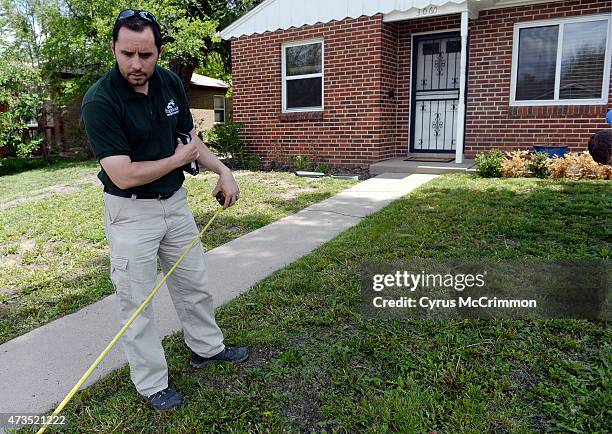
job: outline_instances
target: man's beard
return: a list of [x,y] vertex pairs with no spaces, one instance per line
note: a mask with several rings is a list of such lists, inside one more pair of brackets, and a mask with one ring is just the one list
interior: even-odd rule
[[135,76],[136,75],[129,74],[127,78],[126,79],[131,86],[134,87],[139,87],[144,85],[149,81],[150,77],[143,73]]

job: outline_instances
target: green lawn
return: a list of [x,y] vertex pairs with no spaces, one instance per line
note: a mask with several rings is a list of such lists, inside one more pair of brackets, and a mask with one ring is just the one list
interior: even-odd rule
[[72,162],[62,162],[43,168],[0,177],[0,206],[4,207],[12,205],[11,202],[19,200],[25,201],[42,199],[42,196],[64,191],[80,188],[82,183],[94,183],[96,180],[97,169],[98,165],[97,161],[91,160],[90,161]]
[[198,371],[188,366],[189,353],[179,333],[164,339],[172,386],[183,393],[188,405],[169,414],[156,414],[136,394],[126,366],[77,395],[64,411],[70,424],[61,432],[144,432],[148,433],[239,432],[442,432],[446,433],[517,432],[612,432],[612,352],[609,323],[582,320],[512,321],[459,320],[451,321],[364,320],[360,310],[360,265],[363,259],[389,261],[413,258],[544,258],[549,259],[610,258],[612,235],[611,231],[612,187],[609,181],[574,182],[528,179],[481,179],[468,175],[454,175],[437,178],[275,274],[216,312],[228,345],[251,345],[252,358],[241,366],[214,366]]
[[[104,234],[103,213],[103,196],[100,183],[96,178],[98,167],[96,162],[68,163],[0,178],[0,344],[56,318],[75,311],[113,292],[108,270],[108,250]],[[242,192],[239,204],[221,213],[204,237],[203,244],[207,249],[211,249],[328,197],[354,184],[355,181],[301,178],[289,173],[237,171],[235,175]],[[198,224],[202,227],[209,219],[218,205],[209,195],[217,180],[216,174],[209,172],[194,178],[189,176],[185,184],[189,192],[189,203]]]

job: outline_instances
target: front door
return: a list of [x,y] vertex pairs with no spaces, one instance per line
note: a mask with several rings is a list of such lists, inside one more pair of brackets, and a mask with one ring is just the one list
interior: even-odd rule
[[459,95],[461,44],[460,33],[445,33],[433,35],[415,36],[413,42],[412,79],[410,152],[418,152],[447,153],[455,152]]

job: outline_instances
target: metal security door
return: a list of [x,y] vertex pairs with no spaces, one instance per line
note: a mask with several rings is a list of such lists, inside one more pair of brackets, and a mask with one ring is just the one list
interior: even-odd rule
[[459,33],[446,33],[444,34],[415,37],[413,45],[414,49],[412,65],[411,131],[410,152],[420,152],[450,153],[455,151],[460,79],[461,41]]

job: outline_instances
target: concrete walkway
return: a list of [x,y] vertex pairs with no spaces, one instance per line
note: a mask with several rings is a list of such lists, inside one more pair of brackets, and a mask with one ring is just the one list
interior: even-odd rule
[[[360,222],[362,218],[377,211],[421,185],[436,177],[437,175],[386,173],[360,183],[330,198],[205,253],[216,306],[225,304],[277,270],[281,269]],[[116,295],[112,295],[77,312],[58,319],[0,346],[0,413],[44,413],[62,400],[119,329]],[[163,336],[179,331],[180,326],[166,287],[160,289],[153,302],[158,329]],[[118,343],[85,384],[87,386],[127,363],[123,353],[122,345]]]

